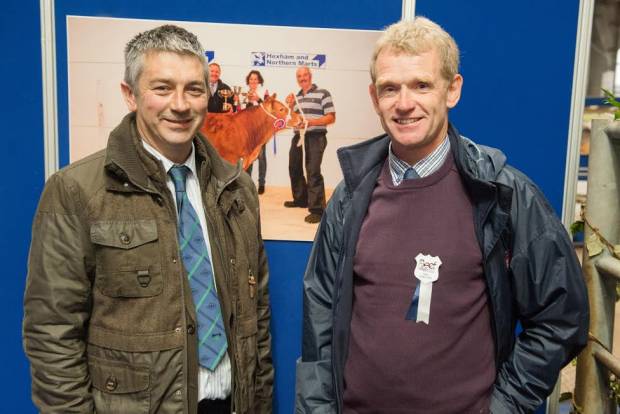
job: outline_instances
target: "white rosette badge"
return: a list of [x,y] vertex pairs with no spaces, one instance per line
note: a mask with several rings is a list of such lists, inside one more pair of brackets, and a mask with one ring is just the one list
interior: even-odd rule
[[433,282],[438,281],[439,269],[442,263],[441,259],[437,256],[426,255],[419,253],[415,258],[416,262],[416,266],[414,270],[414,275],[419,281],[415,291],[410,310],[407,319],[413,319],[414,315],[416,322],[421,322],[429,324],[430,316],[430,311]]

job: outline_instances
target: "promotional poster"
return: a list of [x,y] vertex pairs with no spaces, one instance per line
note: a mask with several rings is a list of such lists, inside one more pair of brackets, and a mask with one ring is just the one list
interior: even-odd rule
[[[259,146],[264,145],[267,164],[265,178],[264,193],[260,195],[262,231],[265,239],[288,240],[313,240],[317,225],[303,221],[308,210],[301,208],[284,208],[284,201],[292,200],[289,170],[289,151],[294,132],[290,126],[298,121],[297,114],[275,115],[277,109],[288,111],[286,97],[300,91],[296,76],[297,69],[304,66],[310,70],[312,83],[329,92],[336,115],[336,121],[327,127],[327,145],[324,151],[321,166],[327,200],[342,177],[336,153],[338,148],[356,143],[383,133],[367,90],[370,83],[369,66],[373,45],[380,32],[374,31],[227,24],[200,22],[183,22],[67,16],[70,131],[70,162],[75,161],[105,147],[109,133],[128,111],[119,89],[124,72],[123,51],[126,43],[138,33],[166,23],[178,24],[196,34],[204,48],[207,61],[219,65],[220,80],[230,87],[231,92],[217,93],[226,113],[210,114],[201,131],[219,141],[219,148],[228,147],[228,154],[221,154],[231,162],[236,151],[240,153],[238,158],[253,159],[258,156]],[[259,87],[262,104],[254,108],[248,108],[249,85],[245,81],[251,71],[258,71],[264,81]],[[258,187],[259,165],[255,160],[251,176]]]

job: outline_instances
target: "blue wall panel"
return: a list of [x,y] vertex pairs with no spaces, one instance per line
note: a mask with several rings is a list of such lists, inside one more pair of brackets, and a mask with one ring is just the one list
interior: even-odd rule
[[507,154],[509,162],[529,175],[541,188],[557,212],[561,214],[570,111],[574,58],[579,5],[579,0],[527,0],[512,2],[485,0],[465,3],[455,0],[417,0],[415,14],[425,16],[439,23],[454,36],[461,50],[461,71],[464,77],[463,95],[460,102],[450,116],[461,133],[480,143],[498,147]]
[[0,181],[0,199],[2,203],[2,218],[0,245],[0,261],[3,265],[3,280],[0,292],[0,302],[2,306],[0,321],[3,330],[1,350],[2,360],[2,373],[0,381],[4,395],[0,411],[5,412],[26,413],[31,406],[28,365],[22,350],[21,338],[22,304],[32,217],[44,180],[42,99],[40,32],[38,2],[9,0],[3,3],[0,15],[0,36],[3,46],[0,71],[4,96],[0,105],[0,120],[4,131],[2,137],[3,149],[0,153],[3,177]]
[[301,355],[302,301],[302,277],[312,245],[310,242],[295,242],[267,241],[266,246],[271,273],[270,278],[270,289],[272,313],[271,328],[272,334],[275,376],[275,401],[274,412],[283,413],[293,413],[294,403],[295,361]]

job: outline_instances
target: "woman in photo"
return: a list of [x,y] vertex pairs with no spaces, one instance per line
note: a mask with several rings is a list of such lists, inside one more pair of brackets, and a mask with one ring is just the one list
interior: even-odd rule
[[[251,70],[246,77],[246,84],[248,88],[242,104],[243,110],[251,107],[260,105],[263,101],[265,94],[262,88],[264,80],[261,74],[258,70]],[[263,194],[265,191],[265,179],[267,166],[265,145],[263,145],[260,151],[258,158],[258,194]],[[247,173],[251,175],[253,164],[247,168]]]

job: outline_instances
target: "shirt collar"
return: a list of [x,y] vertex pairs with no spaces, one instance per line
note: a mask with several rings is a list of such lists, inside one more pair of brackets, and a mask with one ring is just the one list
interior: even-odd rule
[[389,153],[388,158],[390,171],[393,183],[396,186],[400,185],[403,180],[404,175],[407,169],[412,168],[416,171],[420,178],[425,177],[431,174],[441,167],[447,156],[450,149],[450,143],[447,135],[440,145],[428,155],[413,165],[411,165],[397,157],[392,150],[392,143],[389,144]]
[[312,83],[311,86],[305,94],[303,93],[303,89],[300,89],[298,93],[297,94],[298,96],[302,96],[302,97],[312,92],[316,89],[318,88],[316,84]]
[[164,168],[167,174],[174,165],[183,165],[188,167],[193,174],[197,177],[196,169],[195,152],[195,148],[193,143],[192,143],[190,155],[189,156],[184,163],[180,164],[175,163],[164,156],[152,146],[143,139],[141,140],[143,147],[157,159],[162,162]]
[[215,82],[209,82],[209,87],[213,95],[217,89],[219,82],[219,80]]

